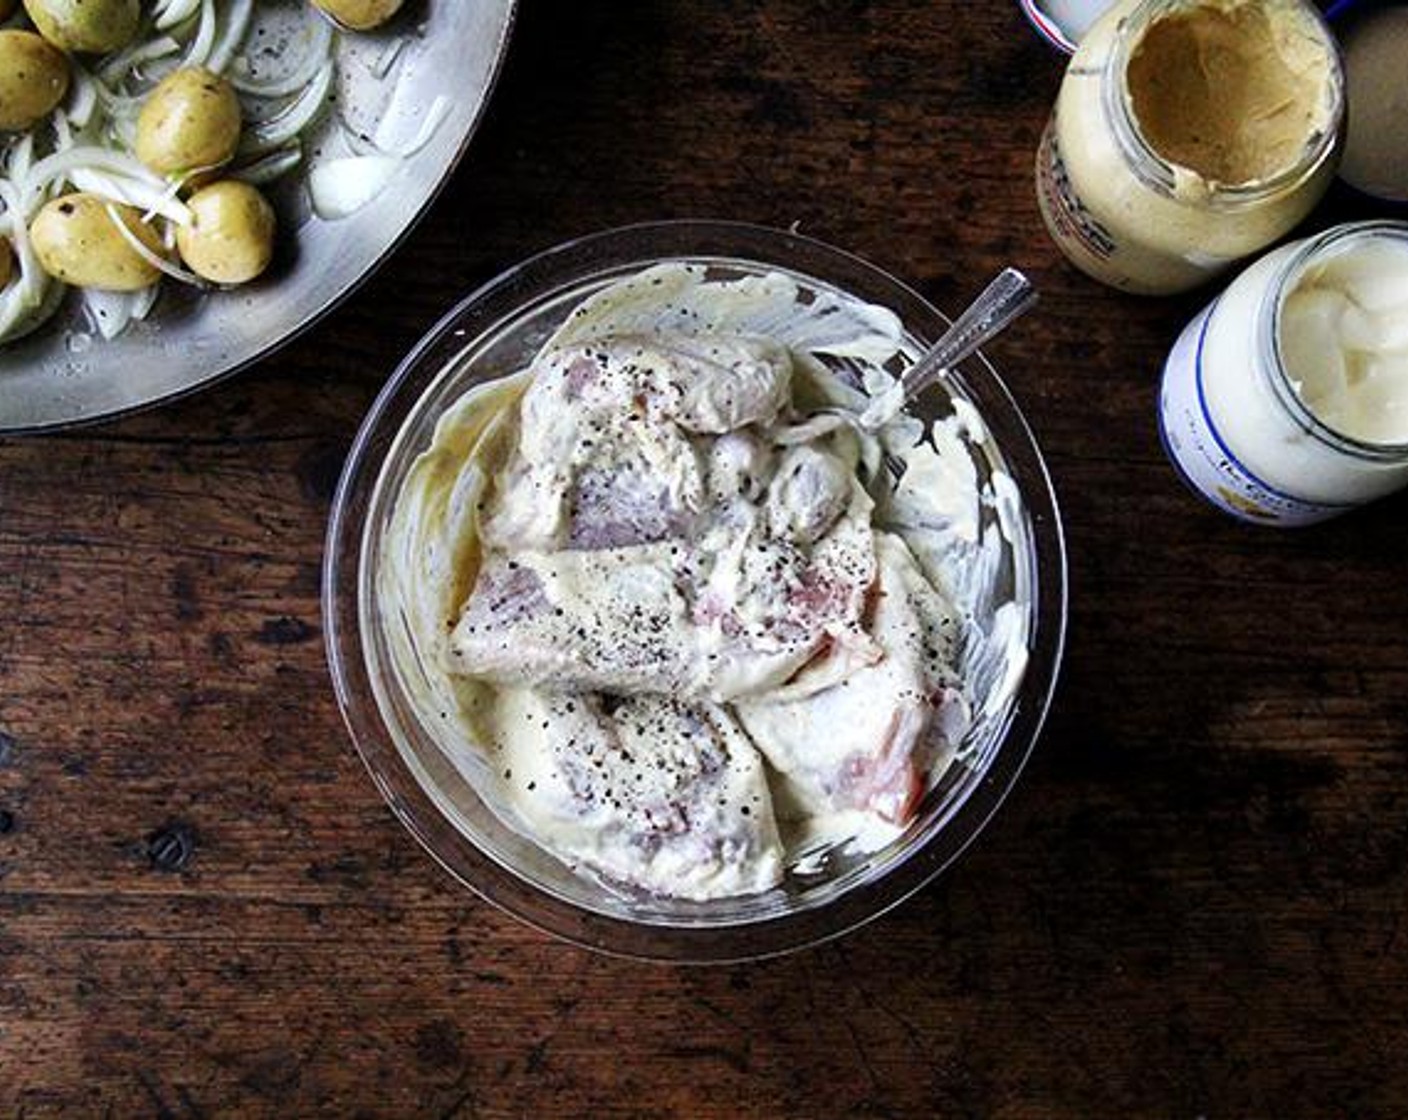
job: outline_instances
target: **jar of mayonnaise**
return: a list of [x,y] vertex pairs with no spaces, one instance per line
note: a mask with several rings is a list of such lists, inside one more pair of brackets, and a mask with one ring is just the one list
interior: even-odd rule
[[1160,422],[1166,450],[1188,483],[1212,503],[1242,520],[1280,526],[1304,525],[1330,518],[1408,484],[1408,223],[1381,221],[1345,225],[1274,250],[1249,267],[1183,331],[1166,361],[1160,399]]
[[1187,290],[1278,239],[1303,219],[1327,189],[1337,163],[1344,112],[1343,79],[1336,49],[1324,21],[1306,0],[1122,0],[1090,29],[1072,58],[1036,158],[1037,196],[1049,232],[1071,261],[1095,279],[1131,292],[1158,295]]

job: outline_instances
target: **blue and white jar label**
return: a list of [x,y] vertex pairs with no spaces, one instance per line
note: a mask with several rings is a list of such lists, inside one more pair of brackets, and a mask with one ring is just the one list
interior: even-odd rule
[[1233,454],[1207,408],[1204,386],[1203,342],[1215,302],[1198,315],[1183,331],[1165,362],[1159,405],[1161,434],[1166,452],[1189,486],[1218,508],[1241,520],[1257,524],[1291,527],[1311,524],[1345,513],[1350,506],[1312,502],[1286,493],[1259,479]]

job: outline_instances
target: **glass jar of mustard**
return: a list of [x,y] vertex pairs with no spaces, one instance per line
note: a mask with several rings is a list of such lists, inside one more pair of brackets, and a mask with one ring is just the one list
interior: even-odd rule
[[1304,0],[1123,0],[1096,22],[1071,60],[1036,157],[1037,196],[1051,236],[1074,264],[1097,280],[1137,294],[1165,294],[1191,289],[1288,232],[1309,212],[1330,184],[1339,155],[1344,114],[1343,78],[1332,36],[1316,10]]
[[1244,270],[1182,333],[1166,361],[1159,404],[1160,428],[1168,454],[1192,488],[1227,513],[1246,521],[1286,527],[1322,521],[1408,485],[1408,222],[1377,221],[1345,225],[1275,249]]

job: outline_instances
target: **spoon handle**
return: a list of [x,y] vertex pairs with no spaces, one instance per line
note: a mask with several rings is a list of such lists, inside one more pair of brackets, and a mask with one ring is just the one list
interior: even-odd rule
[[911,400],[951,368],[973,353],[984,343],[1033,306],[1037,298],[1036,290],[1022,272],[1008,266],[994,279],[931,348],[906,371],[901,382],[905,401]]

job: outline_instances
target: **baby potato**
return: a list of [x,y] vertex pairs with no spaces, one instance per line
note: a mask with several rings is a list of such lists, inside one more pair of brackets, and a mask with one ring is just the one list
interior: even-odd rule
[[240,136],[241,112],[237,95],[227,80],[203,68],[190,67],[176,70],[161,81],[144,102],[138,118],[135,148],[138,158],[154,171],[167,176],[222,166],[234,155]]
[[103,53],[123,47],[135,36],[139,21],[139,0],[24,0],[25,10],[41,35],[52,44],[62,49],[83,52]]
[[388,21],[402,6],[404,0],[312,0],[314,5],[341,25],[354,30],[367,30],[375,28]]
[[186,265],[199,276],[219,284],[239,284],[254,279],[266,269],[273,255],[275,216],[272,207],[256,188],[237,180],[223,180],[200,189],[187,203],[194,218],[190,224],[176,227],[177,246]]
[[128,230],[156,255],[165,255],[157,230],[141,220],[141,212],[133,207],[109,202],[98,196],[79,191],[48,202],[34,218],[29,232],[36,255],[45,271],[58,280],[78,286],[116,291],[135,291],[155,283],[162,273],[138,253],[118,229],[107,209],[110,204]]
[[0,130],[23,130],[31,127],[50,113],[66,94],[70,79],[69,64],[65,54],[39,35],[25,30],[0,30]]

